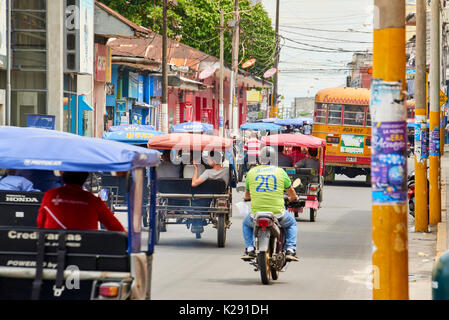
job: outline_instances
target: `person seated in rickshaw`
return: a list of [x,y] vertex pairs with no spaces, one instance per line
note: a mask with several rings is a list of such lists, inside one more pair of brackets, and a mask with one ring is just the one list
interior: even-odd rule
[[7,170],[3,170],[3,172],[0,172],[0,190],[8,191],[12,191],[35,192],[40,192],[40,190],[35,188],[34,187],[32,182],[24,177],[20,176],[16,174],[16,170],[9,169]]
[[199,171],[199,166],[194,163],[194,173],[192,179],[192,187],[196,187],[208,180],[222,180],[228,185],[230,180],[229,173],[229,169],[223,166],[224,157],[223,152],[219,151],[211,151],[208,156],[207,162],[211,169],[206,169],[200,176]]
[[164,150],[161,157],[162,162],[156,167],[156,171],[158,179],[159,178],[181,178],[181,170],[180,166],[175,165],[171,160],[171,151],[169,150]]
[[[282,167],[291,167],[293,166],[293,162],[292,161],[289,157],[284,154],[284,146],[277,146],[277,153],[276,158],[277,162],[277,166]],[[276,148],[276,146],[273,147]]]
[[197,165],[198,169],[198,175],[201,175],[206,169],[204,165],[202,164],[201,159],[201,151],[192,151],[189,153],[189,157],[190,156],[188,161],[189,163],[184,165],[183,174],[183,178],[188,179],[192,179],[194,175],[195,167],[193,166]]
[[261,142],[258,138],[258,133],[256,132],[252,132],[251,134],[251,138],[245,143],[244,147],[245,155],[244,159],[246,168],[248,164],[252,165],[256,165],[258,164],[258,160],[259,154],[261,147]]
[[299,161],[305,159],[307,156],[307,149],[303,147],[294,147],[296,146],[292,147],[289,153],[286,154],[291,158],[293,164],[295,164]]
[[314,148],[308,148],[308,156],[304,159],[298,161],[295,165],[296,168],[307,168],[319,170],[319,160],[317,159],[318,153],[318,149]]
[[118,220],[100,198],[87,191],[83,190],[83,186],[89,174],[86,172],[63,172],[62,177],[65,184],[64,186],[47,191],[44,195],[37,219],[37,224],[38,228],[49,229],[88,230],[98,230],[98,225],[99,221],[107,230],[113,231],[124,232],[126,231]]

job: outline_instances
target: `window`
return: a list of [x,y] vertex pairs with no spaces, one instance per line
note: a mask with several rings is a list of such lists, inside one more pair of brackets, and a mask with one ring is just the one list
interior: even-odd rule
[[327,136],[326,138],[326,142],[332,144],[339,144],[340,142],[340,137],[331,136]]
[[325,104],[317,103],[315,109],[315,122],[318,123],[324,124],[326,123],[327,109],[327,104]]
[[342,110],[343,106],[339,104],[329,104],[329,111],[328,120],[328,124],[341,124]]
[[344,115],[344,119],[343,124],[346,125],[360,126],[364,126],[365,122],[365,107],[363,106],[347,105],[345,106]]
[[367,121],[366,125],[367,127],[371,127],[371,115],[369,107],[367,109]]

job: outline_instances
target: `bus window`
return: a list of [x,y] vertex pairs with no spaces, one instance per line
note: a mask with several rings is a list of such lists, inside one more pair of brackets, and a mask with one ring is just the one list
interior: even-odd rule
[[365,111],[363,106],[347,105],[345,106],[344,115],[344,120],[343,124],[346,125],[364,126]]
[[316,103],[315,114],[315,122],[325,124],[326,122],[327,108],[327,104]]
[[342,105],[334,104],[329,104],[329,109],[328,124],[336,124],[341,125],[342,109],[343,106]]
[[371,109],[367,108],[367,121],[366,126],[369,127],[371,126],[371,117],[370,110]]

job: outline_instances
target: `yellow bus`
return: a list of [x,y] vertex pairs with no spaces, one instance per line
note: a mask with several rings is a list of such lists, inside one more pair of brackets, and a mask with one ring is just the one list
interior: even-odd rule
[[327,145],[325,162],[326,170],[326,180],[331,181],[335,179],[335,174],[342,174],[352,178],[362,175],[366,175],[366,182],[370,183],[371,147],[371,119],[369,110],[370,94],[370,90],[362,88],[350,88],[341,87],[337,88],[331,88],[322,90],[317,93],[315,100],[313,135],[319,138],[326,140]]

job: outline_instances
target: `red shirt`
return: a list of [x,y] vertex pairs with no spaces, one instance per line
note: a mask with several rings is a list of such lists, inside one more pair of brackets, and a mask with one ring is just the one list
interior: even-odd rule
[[50,229],[87,230],[98,230],[98,222],[102,223],[107,230],[114,231],[125,232],[124,228],[102,200],[91,193],[84,190],[78,185],[65,185],[59,188],[49,190],[44,195],[37,219],[37,225],[39,228]]

